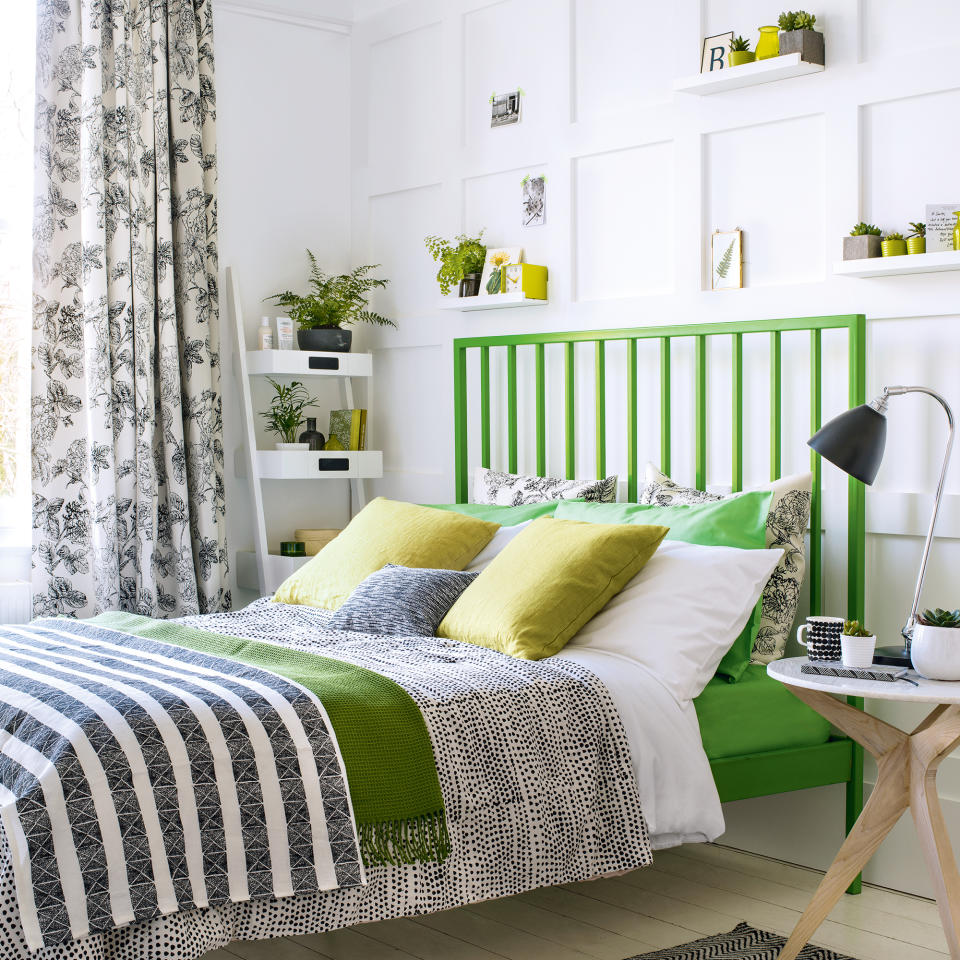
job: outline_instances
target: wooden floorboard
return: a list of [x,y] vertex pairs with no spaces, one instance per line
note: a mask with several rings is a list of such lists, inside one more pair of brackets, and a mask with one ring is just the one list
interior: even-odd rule
[[[789,933],[823,875],[818,872],[716,845],[692,845],[656,854],[654,866],[625,875],[529,892],[518,896],[414,918],[385,921],[327,933],[268,941],[235,943],[206,955],[202,960],[619,960],[731,929],[741,921],[785,935]],[[948,953],[934,902],[866,884],[860,897],[844,896],[813,941],[862,960],[942,960]]]

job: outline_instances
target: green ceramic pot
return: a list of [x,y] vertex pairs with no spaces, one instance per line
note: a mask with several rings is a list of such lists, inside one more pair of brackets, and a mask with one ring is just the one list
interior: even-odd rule
[[756,59],[761,60],[779,56],[779,31],[777,26],[768,25],[759,27],[760,36],[756,45]]
[[754,62],[756,58],[756,54],[752,51],[730,51],[728,55],[728,62],[730,67],[738,66],[747,63]]
[[881,241],[882,257],[906,255],[907,251],[907,242],[904,240],[895,240],[885,239]]
[[910,254],[924,254],[926,251],[926,246],[925,237],[915,236],[906,239],[907,253]]

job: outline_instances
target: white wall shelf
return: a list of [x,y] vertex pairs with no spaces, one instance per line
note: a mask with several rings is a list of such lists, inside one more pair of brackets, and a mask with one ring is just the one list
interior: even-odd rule
[[960,271],[960,251],[948,251],[931,253],[841,261],[834,262],[834,275],[856,278],[868,278],[942,272],[947,271]]
[[[262,590],[270,593],[275,592],[282,582],[313,557],[289,557],[271,553],[264,558],[265,585]],[[253,550],[238,550],[236,556],[236,583],[241,589],[260,591],[261,587],[258,578],[257,553]]]
[[440,309],[455,310],[463,312],[547,305],[550,300],[544,299],[527,298],[523,293],[506,293],[494,295],[479,295],[472,297],[452,297],[444,298],[440,303]]
[[825,69],[823,65],[802,61],[799,52],[797,52],[708,73],[690,76],[676,80],[674,84],[675,91],[693,95],[704,96],[741,88],[821,72]]
[[372,353],[313,352],[309,351],[272,349],[266,350],[246,351],[247,374],[251,375],[298,376],[372,377]]
[[264,479],[375,479],[382,478],[382,451],[292,451],[258,450],[256,454],[256,467],[259,478]]

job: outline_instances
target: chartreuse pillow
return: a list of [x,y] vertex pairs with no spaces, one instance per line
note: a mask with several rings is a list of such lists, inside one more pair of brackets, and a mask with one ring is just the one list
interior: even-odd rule
[[668,531],[665,526],[589,523],[545,517],[531,521],[492,561],[457,600],[437,629],[438,636],[488,647],[519,658],[537,660],[557,653],[593,616],[637,574],[650,559]]
[[457,512],[506,526],[514,526],[544,516],[554,516],[560,501],[558,500],[547,501],[514,506],[506,505],[463,503],[428,505],[436,509]]
[[[560,501],[556,518],[611,524],[662,524],[669,527],[668,539],[710,546],[725,546],[746,549],[762,549],[766,547],[766,523],[773,491],[748,492],[732,499],[706,503],[664,506],[623,503],[604,504]],[[749,664],[754,641],[760,624],[761,605],[759,601],[749,621],[721,662],[716,672],[734,682],[740,679]]]
[[389,564],[411,567],[462,570],[485,547],[499,528],[498,524],[452,512],[441,511],[409,503],[376,498],[357,514],[343,531],[281,585],[273,597],[274,601],[336,610],[365,578]]

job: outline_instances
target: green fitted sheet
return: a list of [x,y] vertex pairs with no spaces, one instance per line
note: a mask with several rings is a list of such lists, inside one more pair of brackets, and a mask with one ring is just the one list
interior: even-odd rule
[[765,666],[751,664],[737,683],[731,683],[724,677],[717,676],[711,679],[701,695],[694,700],[706,754],[710,760],[824,743],[829,737],[830,725],[825,719],[794,696],[785,685],[767,676]]

